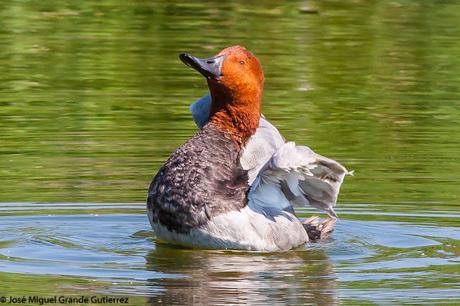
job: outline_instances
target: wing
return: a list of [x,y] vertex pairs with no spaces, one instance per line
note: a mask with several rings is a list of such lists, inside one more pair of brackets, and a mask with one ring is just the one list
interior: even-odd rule
[[202,129],[204,125],[208,122],[211,103],[212,100],[210,95],[206,95],[197,100],[190,105],[189,109],[192,114],[193,119],[199,129]]
[[253,185],[250,193],[250,197],[262,205],[269,206],[287,206],[286,201],[282,201],[283,195],[288,202],[294,206],[303,206],[308,204],[324,211],[333,217],[336,217],[333,207],[335,206],[341,185],[346,174],[351,174],[339,163],[315,153],[310,148],[303,146],[297,146],[292,142],[288,142],[281,146],[272,157],[265,165]]
[[[303,206],[310,205],[325,211],[331,216],[336,217],[333,207],[336,203],[340,187],[346,174],[351,174],[342,165],[335,161],[317,154],[305,146],[297,146],[292,142],[286,143],[279,131],[268,121],[262,116],[255,134],[250,137],[240,158],[240,162],[243,168],[248,171],[248,184],[252,186],[248,197],[252,202],[263,207],[275,207],[287,210],[292,210],[292,206]],[[200,129],[209,121],[209,111],[212,99],[208,95],[199,99],[190,105],[190,110],[195,122]]]
[[243,168],[248,171],[248,180],[249,186],[253,184],[260,172],[268,161],[272,158],[276,151],[285,143],[284,139],[278,130],[268,121],[264,117],[260,117],[259,126],[257,129],[255,134],[250,137],[244,149],[240,158],[240,162]]

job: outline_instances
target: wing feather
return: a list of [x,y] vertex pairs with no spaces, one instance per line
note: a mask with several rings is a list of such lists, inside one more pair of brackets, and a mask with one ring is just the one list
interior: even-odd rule
[[[276,207],[284,209],[288,209],[293,206],[303,206],[310,205],[326,212],[332,217],[336,217],[334,209],[344,176],[353,172],[348,172],[341,164],[333,160],[317,154],[307,146],[298,146],[293,142],[286,143],[279,131],[268,121],[262,116],[255,134],[249,139],[240,158],[240,162],[243,168],[248,171],[248,183],[251,187],[248,199],[264,207]],[[193,118],[200,129],[208,122],[211,97],[207,95],[194,102],[190,107]]]
[[[292,198],[291,202],[293,205],[306,203],[324,211],[331,216],[336,217],[333,207],[335,206],[340,189],[342,183],[345,175],[349,173],[342,165],[335,161],[317,154],[309,148],[305,146],[296,146],[294,142],[287,142],[279,148],[270,160],[269,160],[260,174],[262,178],[259,182],[260,185],[267,184],[277,184],[280,186],[287,186],[289,190],[280,188],[287,198]],[[299,199],[303,196],[303,200]]]

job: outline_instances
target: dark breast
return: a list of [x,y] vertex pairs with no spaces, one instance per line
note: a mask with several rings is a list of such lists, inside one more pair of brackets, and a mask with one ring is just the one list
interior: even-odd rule
[[208,124],[199,132],[173,153],[154,178],[150,186],[147,201],[147,207],[151,214],[153,222],[162,224],[172,231],[187,233],[190,229],[204,225],[212,217],[226,212],[243,208],[247,202],[248,181],[247,172],[241,168],[238,156],[238,147],[228,134],[216,129],[212,124]]

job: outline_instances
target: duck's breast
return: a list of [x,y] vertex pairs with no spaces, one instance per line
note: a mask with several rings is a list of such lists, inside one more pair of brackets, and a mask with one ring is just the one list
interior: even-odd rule
[[208,124],[207,126],[174,152],[157,174],[150,185],[147,202],[149,217],[152,225],[157,223],[165,227],[170,231],[186,233],[192,229],[205,225],[211,218],[229,211],[240,209],[246,205],[247,181],[247,172],[243,170],[239,164],[238,151],[235,143],[231,138]]

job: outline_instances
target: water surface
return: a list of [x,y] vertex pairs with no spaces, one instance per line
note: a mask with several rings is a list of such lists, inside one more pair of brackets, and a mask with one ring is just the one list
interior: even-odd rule
[[[0,3],[0,229],[0,295],[41,295],[94,293],[100,295],[129,296],[132,304],[164,303],[253,304],[331,304],[460,303],[459,249],[460,147],[460,7],[455,1],[317,1],[280,3],[273,1],[200,2],[190,1],[147,2],[89,1],[13,1]],[[153,175],[172,151],[197,131],[188,112],[188,104],[207,92],[205,81],[179,61],[176,54],[185,51],[206,57],[231,44],[243,44],[261,59],[266,77],[263,112],[288,139],[308,146],[356,171],[355,177],[347,177],[338,202],[339,223],[333,239],[290,252],[270,254],[239,252],[186,250],[156,244],[144,212],[145,193]],[[314,210],[299,210],[301,216],[309,216]],[[317,14],[306,14],[308,5]]]

